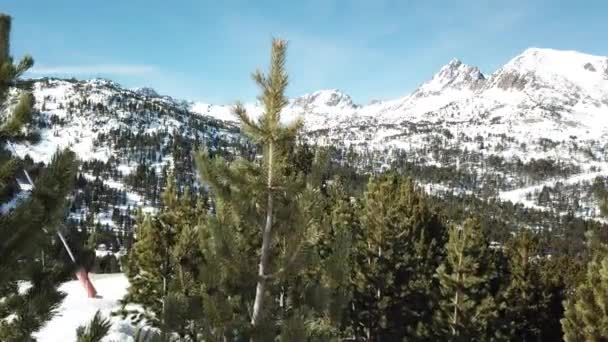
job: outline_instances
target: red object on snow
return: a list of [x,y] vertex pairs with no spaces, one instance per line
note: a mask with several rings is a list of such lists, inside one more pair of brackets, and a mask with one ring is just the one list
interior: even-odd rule
[[90,279],[88,275],[88,273],[83,267],[76,272],[76,276],[83,286],[84,287],[88,297],[90,298],[94,298],[97,296],[97,292]]

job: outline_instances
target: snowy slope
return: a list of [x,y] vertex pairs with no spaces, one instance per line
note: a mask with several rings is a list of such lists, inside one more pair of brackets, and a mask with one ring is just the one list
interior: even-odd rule
[[170,97],[157,95],[153,90],[146,88],[132,90],[124,89],[114,82],[100,79],[80,81],[53,79],[42,79],[34,82],[33,90],[36,100],[36,106],[40,113],[38,120],[51,127],[40,130],[42,140],[35,145],[25,144],[16,144],[15,148],[19,156],[27,154],[36,161],[48,162],[56,149],[70,147],[81,159],[88,160],[96,159],[104,161],[114,154],[112,146],[106,141],[100,141],[98,137],[111,131],[123,128],[136,132],[152,133],[160,131],[171,131],[179,129],[195,120],[212,123],[208,131],[192,132],[203,138],[208,138],[217,134],[228,125],[210,122],[208,118],[202,118],[191,113],[186,102],[176,100]]
[[[98,310],[106,317],[110,317],[111,312],[120,308],[119,301],[127,293],[128,281],[122,272],[121,274],[91,274],[91,279],[98,292],[99,298],[88,298],[81,284],[76,280],[65,283],[60,286],[60,290],[67,294],[58,311],[57,315],[42,328],[35,336],[40,342],[63,342],[76,341],[76,330],[78,326],[87,324]],[[132,341],[133,327],[127,322],[116,317],[112,319],[113,325],[109,334],[103,341]]]

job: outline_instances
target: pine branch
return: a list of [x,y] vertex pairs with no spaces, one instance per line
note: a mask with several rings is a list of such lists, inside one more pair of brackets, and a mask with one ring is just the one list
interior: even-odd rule
[[244,133],[248,135],[253,141],[257,142],[261,142],[265,135],[262,129],[255,123],[251,119],[245,109],[243,105],[239,102],[233,107],[233,112],[237,117],[240,120]]
[[94,316],[89,323],[85,326],[79,326],[76,331],[77,337],[77,342],[100,342],[108,333],[112,325],[112,324],[109,318],[103,318],[100,311],[97,311]]

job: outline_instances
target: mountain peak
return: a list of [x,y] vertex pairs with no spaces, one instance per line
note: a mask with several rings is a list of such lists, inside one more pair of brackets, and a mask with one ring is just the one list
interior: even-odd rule
[[456,68],[463,64],[458,58],[452,58],[448,64],[445,66],[448,66],[452,68]]
[[528,48],[519,55],[510,60],[504,67],[510,69],[536,70],[538,69],[558,73],[581,72],[580,68],[592,72],[596,71],[603,72],[608,66],[608,57],[604,56],[598,56],[584,53],[572,50],[561,50],[542,48]]
[[121,87],[121,85],[115,81],[106,78],[96,77],[98,78],[94,78],[82,82],[88,83],[92,85],[108,86]]
[[136,93],[143,96],[152,97],[160,97],[158,93],[153,88],[149,87],[142,87],[138,88],[133,88],[132,90]]
[[575,87],[593,92],[605,87],[608,80],[608,57],[592,55],[570,50],[561,50],[531,47],[512,59],[502,68],[493,75],[491,84],[504,89],[516,88],[522,90],[526,85],[557,84],[567,84],[571,87]]
[[337,89],[324,89],[326,90],[321,90],[308,94],[304,95],[293,100],[294,105],[305,106],[312,106],[343,107],[354,107],[352,99],[349,95]]
[[477,67],[472,66],[465,64],[457,58],[453,58],[449,63],[445,65],[434,75],[432,79],[419,87],[416,92],[418,96],[431,93],[431,94],[438,93],[446,89],[465,90],[465,89],[474,90],[478,88],[482,84],[485,79],[485,77]]

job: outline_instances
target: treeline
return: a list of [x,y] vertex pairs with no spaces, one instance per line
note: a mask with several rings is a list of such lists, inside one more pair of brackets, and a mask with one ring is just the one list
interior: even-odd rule
[[[293,279],[282,277],[272,281],[266,294],[269,305],[263,335],[298,336],[305,339],[343,339],[372,341],[413,340],[455,340],[478,341],[501,340],[560,340],[567,331],[562,328],[565,305],[584,281],[587,263],[601,256],[591,245],[603,246],[600,236],[589,236],[586,245],[577,250],[555,250],[556,246],[567,244],[571,235],[548,239],[547,235],[529,228],[523,228],[507,238],[505,243],[492,243],[481,224],[489,219],[472,211],[465,220],[449,220],[435,209],[431,199],[414,186],[412,180],[392,174],[372,178],[361,196],[353,197],[338,178],[325,183],[314,202],[318,206],[315,218],[319,227],[313,244],[306,245],[308,255],[290,265]],[[180,195],[171,182],[163,196],[163,210],[155,217],[142,217],[138,223],[138,238],[126,264],[131,287],[124,303],[141,303],[145,311],[123,314],[145,319],[165,332],[177,334],[186,340],[194,340],[204,334],[241,341],[261,333],[249,324],[256,279],[255,272],[261,238],[259,229],[245,227],[217,215],[225,210],[195,200],[187,190]],[[276,241],[277,259],[285,252]],[[296,318],[291,316],[308,310],[315,312]],[[298,293],[307,288],[311,293]],[[293,326],[285,327],[287,319]]]
[[[428,124],[404,122],[398,125],[381,125],[372,121],[369,127],[356,128],[351,126],[344,128],[323,129],[305,133],[307,138],[313,141],[321,141],[339,151],[339,159],[351,162],[361,171],[371,173],[389,169],[416,171],[415,178],[425,182],[440,183],[451,187],[475,190],[481,187],[490,179],[495,189],[508,190],[532,185],[554,178],[566,178],[584,171],[580,166],[569,161],[548,157],[526,160],[522,160],[516,156],[504,157],[503,152],[511,148],[520,149],[525,153],[532,152],[535,146],[540,153],[546,152],[550,149],[563,148],[570,153],[576,153],[593,160],[605,160],[605,147],[594,141],[581,142],[593,147],[593,152],[579,149],[573,139],[562,144],[546,139],[540,139],[531,147],[527,147],[526,142],[518,143],[504,134],[489,134],[485,138],[479,135],[473,138],[461,132],[459,136],[455,137],[439,123],[428,126],[424,131],[414,128],[418,125],[425,126]],[[387,142],[384,146],[370,145],[375,136],[367,130],[393,129],[404,132],[384,138]],[[484,140],[497,139],[500,143],[490,150],[484,144]],[[403,138],[402,142],[407,148],[393,146],[392,141],[396,138]],[[354,152],[359,158],[351,158]]]

